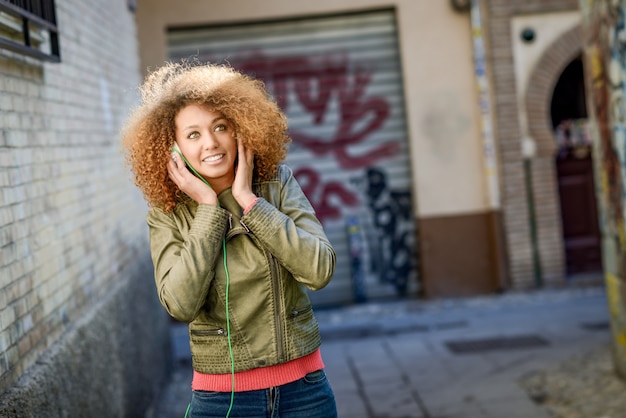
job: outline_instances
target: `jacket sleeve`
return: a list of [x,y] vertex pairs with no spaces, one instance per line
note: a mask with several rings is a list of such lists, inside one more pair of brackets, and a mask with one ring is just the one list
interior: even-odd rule
[[185,241],[180,233],[175,215],[169,215],[158,209],[153,209],[148,213],[147,222],[149,226],[151,254],[154,266],[157,290],[160,301],[171,316],[183,322],[191,322],[197,315],[205,301],[209,286],[214,276],[215,261],[222,251],[222,242],[228,222],[228,214],[219,208],[208,205],[199,205],[195,216],[191,222],[188,236]]
[[335,252],[328,239],[321,224],[317,218],[313,208],[288,167],[283,166],[283,172],[278,174],[281,178],[280,206],[278,209],[261,197],[247,214],[242,217],[242,221],[257,237],[272,254],[294,277],[298,281],[302,283],[312,290],[318,290],[326,286],[331,279],[335,270],[336,258]]

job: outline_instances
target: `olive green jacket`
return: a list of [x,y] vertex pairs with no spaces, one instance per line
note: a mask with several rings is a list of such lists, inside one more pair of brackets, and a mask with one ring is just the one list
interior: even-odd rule
[[[314,290],[321,289],[330,281],[335,268],[336,256],[313,209],[288,167],[281,165],[275,177],[269,181],[254,183],[253,190],[259,199],[245,216],[228,188],[219,195],[220,207],[198,204],[192,200],[181,203],[169,214],[155,207],[147,216],[158,297],[169,314],[180,321],[188,322],[193,368],[199,372],[213,374],[230,373],[231,367],[227,335],[226,305],[227,277],[230,281],[228,298],[231,336],[236,372],[283,363],[311,353],[320,346],[320,338],[318,328],[305,287]],[[224,265],[223,238],[226,238],[226,269]]]

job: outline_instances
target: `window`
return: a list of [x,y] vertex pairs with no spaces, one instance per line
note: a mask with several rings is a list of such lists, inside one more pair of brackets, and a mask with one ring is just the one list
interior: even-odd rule
[[6,49],[42,60],[53,62],[60,62],[60,53],[54,0],[0,0],[0,49]]

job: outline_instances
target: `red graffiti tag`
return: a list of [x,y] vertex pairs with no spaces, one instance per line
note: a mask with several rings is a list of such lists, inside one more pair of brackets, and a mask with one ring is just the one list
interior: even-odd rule
[[[331,181],[321,184],[319,174],[313,169],[309,167],[304,167],[296,170],[294,173],[301,185],[303,191],[308,197],[315,209],[318,218],[322,223],[326,219],[335,219],[341,217],[341,207],[346,206],[356,206],[358,203],[358,197],[348,190],[344,188],[344,186],[337,182]],[[330,204],[336,198],[343,204],[338,207]]]
[[[290,134],[294,141],[318,156],[333,155],[341,169],[356,169],[369,167],[382,160],[393,156],[399,151],[399,143],[395,141],[371,145],[365,143],[366,138],[383,127],[390,113],[390,106],[383,97],[366,97],[366,91],[372,80],[372,71],[350,67],[346,54],[328,54],[321,57],[294,56],[271,58],[258,52],[241,58],[236,66],[264,81],[272,92],[280,107],[287,113],[290,106],[289,97],[294,97],[302,108],[311,115],[314,125],[323,124],[332,100],[336,99],[338,107],[338,121],[334,132],[328,139],[291,128]],[[358,196],[338,182],[331,181],[321,184],[320,177],[312,167],[303,167],[296,171],[296,177],[304,184],[303,189],[312,202],[320,218],[337,218],[341,216],[342,206],[335,206],[332,202],[338,199],[345,206],[357,206]]]
[[289,80],[293,80],[293,87],[297,100],[303,108],[312,114],[314,123],[318,125],[322,123],[333,95],[337,96],[339,107],[339,123],[331,139],[316,137],[297,130],[291,130],[290,133],[295,142],[305,147],[317,155],[334,154],[340,166],[347,169],[363,168],[395,155],[399,147],[398,142],[390,142],[372,147],[372,149],[360,155],[354,155],[347,150],[350,146],[362,143],[367,136],[380,129],[388,118],[390,111],[388,102],[381,97],[365,98],[366,87],[371,83],[372,73],[361,68],[356,68],[351,75],[346,55],[335,56],[329,55],[316,60],[306,57],[269,58],[256,53],[240,65],[244,71],[251,72],[271,86],[279,105],[287,112],[289,107],[288,98]]
[[[334,153],[337,160],[342,168],[352,169],[370,166],[378,160],[393,156],[397,152],[398,143],[392,142],[376,146],[368,152],[360,156],[353,156],[348,153],[348,147],[361,142],[370,134],[381,128],[389,114],[389,107],[386,101],[380,98],[362,99],[366,85],[370,83],[371,75],[359,71],[355,76],[354,85],[350,87],[346,76],[339,77],[336,81],[340,107],[340,123],[333,138],[329,141],[314,137],[299,131],[291,131],[292,136],[295,141],[311,150],[315,155],[322,155],[328,153]],[[362,120],[366,121],[365,125],[360,128],[354,128]]]

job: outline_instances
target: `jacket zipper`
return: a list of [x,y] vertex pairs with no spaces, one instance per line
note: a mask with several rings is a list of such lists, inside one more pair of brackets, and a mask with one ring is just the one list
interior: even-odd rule
[[279,284],[278,275],[276,268],[275,259],[269,251],[266,252],[269,262],[272,281],[274,304],[274,312],[276,324],[276,333],[277,343],[276,341],[278,359],[281,363],[284,361],[283,342],[283,327],[280,312],[281,307],[280,306],[281,299],[279,296]]
[[[280,290],[279,285],[278,274],[274,257],[269,251],[265,250],[266,256],[268,259],[272,281],[273,296],[274,302],[274,314],[276,326],[276,338],[277,340],[276,345],[278,358],[281,363],[284,361],[283,338],[284,332],[280,312],[280,305],[281,299],[278,294]],[[253,234],[244,222],[240,220],[239,222],[249,235],[254,235]]]
[[302,314],[312,310],[312,306],[308,305],[310,306],[305,306],[307,307],[293,309],[291,312],[291,317],[295,319],[298,316]]
[[191,334],[201,336],[210,336],[215,335],[222,336],[226,336],[227,334],[225,330],[221,328],[217,329],[205,330],[191,330]]

